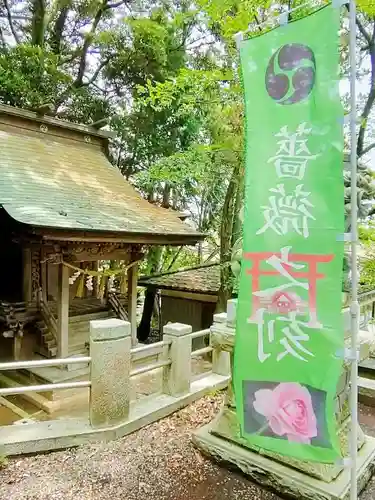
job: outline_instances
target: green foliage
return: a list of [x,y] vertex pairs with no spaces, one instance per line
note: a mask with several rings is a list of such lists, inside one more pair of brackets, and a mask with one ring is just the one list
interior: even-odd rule
[[360,11],[367,15],[375,17],[375,5],[373,1],[371,0],[358,0],[357,2],[357,6]]
[[[180,153],[165,157],[154,164],[147,170],[141,172],[133,179],[141,191],[148,192],[152,189],[162,193],[166,184],[171,191],[173,208],[177,210],[184,210],[186,206],[191,206],[191,214],[198,230],[207,233],[212,227],[215,221],[219,217],[222,206],[227,176],[227,170],[225,164],[220,161],[220,157],[213,148],[200,146],[192,148]],[[162,194],[159,200],[162,204]]]
[[365,255],[361,261],[360,284],[369,288],[375,289],[375,244],[371,242],[371,245],[366,246]]
[[59,68],[59,60],[57,56],[45,50],[38,46],[34,46],[27,44],[21,44],[0,53],[0,101],[10,105],[27,108],[33,108],[56,100],[58,94],[64,90],[71,81],[71,77]]

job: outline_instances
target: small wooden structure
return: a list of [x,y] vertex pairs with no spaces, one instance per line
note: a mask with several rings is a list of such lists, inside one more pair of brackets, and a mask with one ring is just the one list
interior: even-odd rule
[[[136,310],[137,264],[148,245],[177,245],[194,244],[202,237],[170,211],[160,208],[145,201],[107,159],[109,133],[6,106],[0,106],[0,228],[1,232],[0,263],[1,267],[0,294],[0,360],[31,359],[36,351],[45,356],[63,358],[85,352],[89,333],[89,319],[116,316],[123,319],[128,317],[132,327],[132,341],[136,343]],[[104,300],[100,298],[98,280],[94,277],[91,287],[85,287],[79,299],[75,297],[79,279],[72,284],[72,276],[79,268],[95,272],[103,260],[108,261],[121,261],[122,265],[135,264],[127,270],[127,290],[125,296],[106,294]]]
[[220,286],[220,265],[215,263],[198,268],[190,268],[175,272],[170,272],[149,277],[140,278],[139,285],[149,288],[154,288],[160,290],[161,304],[161,328],[168,323],[180,322],[192,325],[193,331],[209,328],[212,324],[218,298],[218,294]]

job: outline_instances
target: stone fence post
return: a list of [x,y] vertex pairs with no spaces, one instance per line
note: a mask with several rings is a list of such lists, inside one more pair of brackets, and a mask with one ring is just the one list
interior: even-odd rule
[[231,375],[231,350],[225,349],[223,344],[221,342],[213,341],[212,336],[212,329],[217,330],[219,324],[224,329],[231,328],[235,329],[236,319],[237,299],[232,299],[227,301],[227,312],[216,314],[214,316],[214,324],[211,328],[211,346],[213,347],[212,358],[212,372],[216,374],[225,376],[227,375]]
[[90,346],[91,366],[90,373],[91,377],[90,406],[90,422],[93,427],[109,426],[124,422],[128,417],[129,413],[130,391],[131,338],[131,326],[129,322],[116,319],[90,321]]
[[225,376],[231,375],[230,353],[226,351],[222,350],[221,345],[214,345],[212,353],[212,372],[215,374]]
[[192,326],[180,323],[171,323],[164,326],[163,331],[163,340],[172,342],[168,348],[166,348],[166,354],[171,361],[171,365],[164,367],[163,372],[163,393],[176,397],[190,392],[191,374],[191,363],[192,341],[190,334],[192,333]]

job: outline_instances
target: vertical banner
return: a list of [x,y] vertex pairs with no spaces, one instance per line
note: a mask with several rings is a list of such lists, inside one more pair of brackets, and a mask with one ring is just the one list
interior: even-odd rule
[[246,127],[246,176],[244,238],[238,305],[234,365],[234,383],[237,409],[242,435],[251,445],[304,460],[333,463],[340,455],[335,416],[336,387],[341,373],[344,336],[341,310],[344,218],[343,151],[343,114],[339,96],[339,54],[338,47],[339,9],[327,6],[309,16],[241,43],[241,61],[245,99]]

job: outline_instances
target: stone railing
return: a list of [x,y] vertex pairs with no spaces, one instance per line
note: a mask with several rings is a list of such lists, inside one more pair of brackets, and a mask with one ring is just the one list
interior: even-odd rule
[[[8,455],[37,452],[73,446],[90,441],[113,439],[122,436],[163,417],[190,403],[208,392],[226,387],[229,380],[229,368],[228,355],[215,347],[209,347],[196,351],[192,351],[193,338],[210,335],[210,330],[192,333],[191,326],[178,323],[169,324],[164,327],[163,339],[160,343],[131,348],[131,323],[117,319],[96,320],[90,322],[90,352],[88,357],[31,361],[23,361],[0,364],[0,370],[21,370],[38,367],[65,366],[73,363],[78,364],[82,361],[90,365],[88,380],[31,386],[18,385],[0,389],[0,396],[58,391],[64,389],[89,390],[89,419],[63,419],[38,422],[27,422],[23,425],[12,425],[0,427],[0,447],[3,446]],[[144,398],[133,398],[134,381],[149,372],[152,377],[161,377],[161,390]],[[192,374],[192,359],[212,352],[212,370],[195,378]]]

